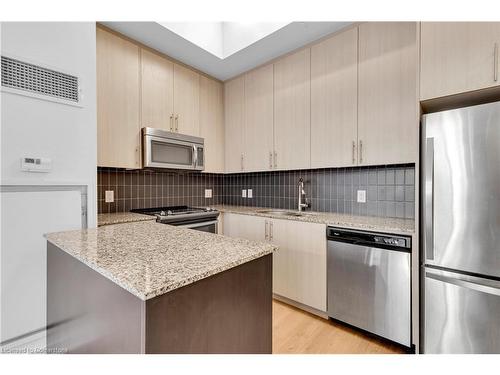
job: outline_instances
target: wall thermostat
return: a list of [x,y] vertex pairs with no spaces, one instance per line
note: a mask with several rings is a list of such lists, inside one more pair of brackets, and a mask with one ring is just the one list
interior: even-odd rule
[[32,157],[22,157],[21,160],[21,170],[28,172],[49,172],[52,168],[52,161],[50,158]]

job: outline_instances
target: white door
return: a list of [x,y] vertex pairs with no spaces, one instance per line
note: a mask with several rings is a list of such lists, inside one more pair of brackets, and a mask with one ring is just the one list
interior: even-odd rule
[[1,301],[0,306],[1,310],[0,341],[6,341],[31,332],[43,331],[46,324],[46,241],[43,234],[52,232],[81,229],[82,225],[81,191],[45,191],[41,192],[1,192]]

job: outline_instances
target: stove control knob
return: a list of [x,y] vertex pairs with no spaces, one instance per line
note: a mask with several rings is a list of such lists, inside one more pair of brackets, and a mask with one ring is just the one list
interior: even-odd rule
[[167,215],[173,215],[173,212],[170,210],[168,210],[167,213]]
[[160,211],[160,216],[165,216],[166,215],[165,211]]

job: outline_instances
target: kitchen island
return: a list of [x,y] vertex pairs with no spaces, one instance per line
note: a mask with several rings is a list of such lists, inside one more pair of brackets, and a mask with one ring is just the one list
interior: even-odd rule
[[47,348],[75,353],[272,353],[272,254],[276,247],[270,244],[238,239],[166,225],[150,221],[101,226],[100,228],[47,234]]

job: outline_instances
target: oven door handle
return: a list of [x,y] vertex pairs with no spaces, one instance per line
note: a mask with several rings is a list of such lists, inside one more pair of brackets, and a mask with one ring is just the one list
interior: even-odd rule
[[197,222],[199,223],[181,225],[177,226],[179,227],[191,229],[193,228],[205,226],[215,224],[219,223],[218,222],[217,220],[212,220],[214,221]]

